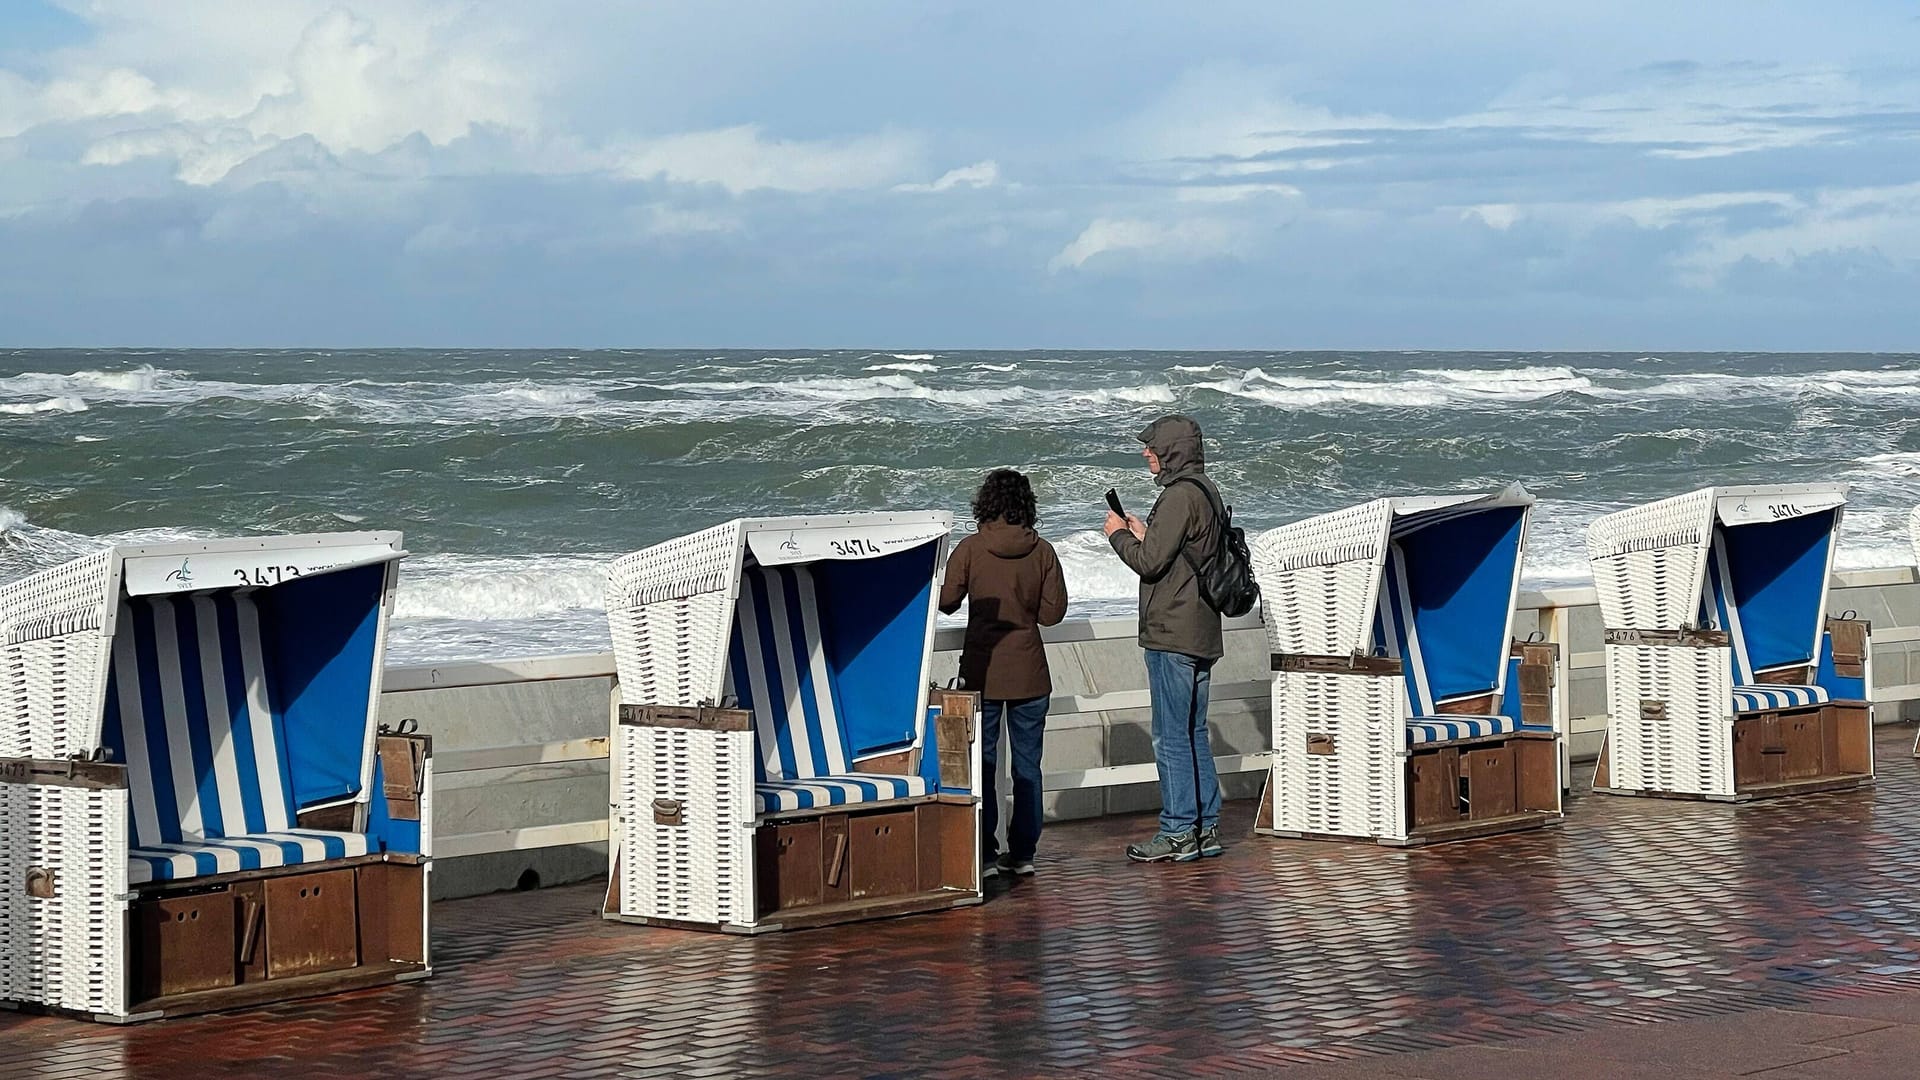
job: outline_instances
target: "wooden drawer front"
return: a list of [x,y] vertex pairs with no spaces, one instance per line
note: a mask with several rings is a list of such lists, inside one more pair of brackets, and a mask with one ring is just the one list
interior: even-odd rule
[[1824,773],[1823,754],[1823,717],[1825,709],[1783,717],[1780,721],[1785,752],[1782,765],[1783,779],[1803,779],[1817,777]]
[[849,819],[850,846],[849,863],[851,898],[858,899],[909,894],[916,891],[918,874],[916,815],[912,807],[904,810],[868,814]]
[[826,869],[823,853],[821,821],[817,818],[762,826],[757,833],[759,876],[757,883],[758,902],[762,913],[820,904]]
[[1504,817],[1516,813],[1516,787],[1515,752],[1509,745],[1500,745],[1469,750],[1462,753],[1462,773],[1465,779],[1469,819],[1476,820]]
[[266,883],[267,972],[270,979],[347,969],[358,965],[357,901],[354,870],[348,869],[269,879]]
[[212,892],[183,897],[141,900],[135,906],[135,998],[140,1000],[233,986],[236,978],[235,945],[235,898],[226,888]]
[[1780,782],[1784,778],[1787,749],[1783,736],[1781,719],[1777,713],[1765,713],[1738,719],[1734,725],[1735,786]]
[[1411,779],[1412,821],[1413,827],[1456,822],[1462,818],[1459,798],[1460,752],[1457,748],[1448,747],[1435,750],[1415,752],[1410,761]]

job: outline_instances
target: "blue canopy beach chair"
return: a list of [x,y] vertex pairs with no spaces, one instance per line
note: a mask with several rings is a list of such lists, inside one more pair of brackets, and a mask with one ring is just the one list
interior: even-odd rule
[[1589,529],[1589,555],[1606,632],[1608,727],[1595,789],[1614,793],[1668,795],[1734,800],[1856,786],[1872,779],[1870,627],[1858,619],[1826,616],[1832,561],[1845,505],[1845,485],[1812,484],[1708,488],[1600,517]]
[[1258,537],[1253,548],[1273,666],[1273,762],[1257,828],[1282,835],[1364,838],[1390,844],[1416,844],[1540,826],[1560,815],[1559,721],[1552,689],[1558,662],[1554,645],[1513,641],[1514,611],[1532,497],[1516,486],[1490,495],[1382,499],[1274,529]]
[[0,647],[13,679],[0,680],[0,880],[9,884],[0,903],[12,933],[0,936],[0,1000],[109,1020],[142,1019],[301,996],[426,976],[430,745],[425,737],[376,731],[384,634],[401,552],[398,533],[359,533],[117,546],[0,588]]
[[979,901],[978,695],[930,688],[933,623],[951,519],[940,513],[742,519],[626,556],[610,569],[607,603],[622,698],[615,726],[615,790],[608,917],[750,933],[938,909]]

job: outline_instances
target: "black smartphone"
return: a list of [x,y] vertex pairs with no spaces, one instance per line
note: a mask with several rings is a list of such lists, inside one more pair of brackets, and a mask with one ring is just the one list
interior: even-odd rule
[[1113,513],[1123,519],[1127,516],[1125,512],[1115,489],[1110,488],[1106,493],[1106,502]]

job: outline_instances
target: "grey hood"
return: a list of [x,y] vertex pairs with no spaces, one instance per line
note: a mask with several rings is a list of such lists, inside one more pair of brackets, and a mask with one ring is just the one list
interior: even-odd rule
[[1153,451],[1160,461],[1161,469],[1155,478],[1158,485],[1165,486],[1185,476],[1204,475],[1205,459],[1202,431],[1198,423],[1186,415],[1172,414],[1158,419],[1137,435],[1137,439]]

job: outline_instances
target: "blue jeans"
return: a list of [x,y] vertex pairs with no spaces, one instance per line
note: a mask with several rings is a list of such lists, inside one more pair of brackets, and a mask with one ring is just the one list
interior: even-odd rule
[[987,701],[983,702],[982,757],[983,785],[983,856],[994,858],[1000,803],[996,789],[998,778],[998,750],[1001,722],[1005,717],[1012,757],[1013,809],[1008,825],[1008,853],[1017,860],[1033,859],[1043,824],[1041,796],[1041,761],[1045,723],[1050,699],[1043,696],[1019,701]]
[[1220,790],[1211,749],[1207,715],[1212,662],[1172,652],[1145,650],[1152,709],[1152,739],[1161,788],[1163,807],[1159,821],[1160,832],[1173,835],[1217,825],[1220,803]]

